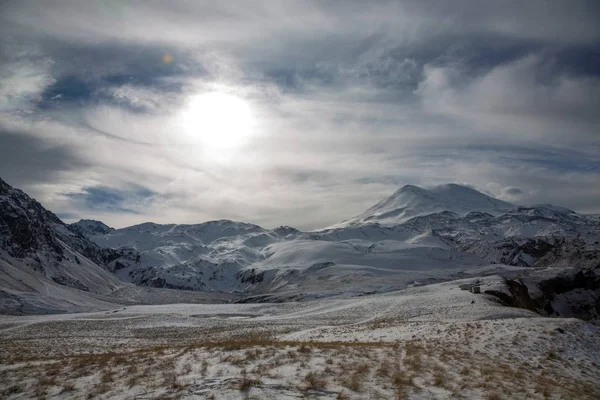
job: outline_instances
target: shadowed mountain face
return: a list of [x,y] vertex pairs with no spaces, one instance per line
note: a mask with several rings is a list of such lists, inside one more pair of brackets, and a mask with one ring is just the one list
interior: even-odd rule
[[[31,259],[34,267],[39,263],[42,270],[41,258],[57,263],[69,258],[68,252],[77,252],[80,256],[76,259],[85,258],[94,263],[103,266],[120,255],[115,250],[100,247],[90,241],[83,234],[82,224],[66,225],[54,214],[46,209],[38,202],[20,190],[13,188],[5,182],[0,179],[0,232],[1,248],[13,257],[23,259]],[[94,233],[105,233],[111,230],[100,222],[96,222]],[[108,229],[99,229],[104,226]]]
[[[72,230],[57,217],[23,192],[0,180],[0,308],[13,313],[44,312],[69,309],[68,304],[72,302],[86,303],[91,301],[91,294],[106,295],[123,286],[122,282],[103,267],[105,261],[113,257],[119,257],[118,252],[112,249],[103,249]],[[100,307],[107,302],[98,300],[95,305]]]
[[104,234],[109,232],[114,229],[99,221],[86,219],[82,219],[75,223],[70,224],[69,227],[71,230],[80,234],[83,236],[87,237],[98,234]]
[[36,201],[21,191],[13,188],[0,179],[0,237],[2,248],[15,257],[23,257],[37,251],[44,251],[53,252],[57,256],[61,256],[64,252],[58,242],[54,228],[63,224],[54,214],[46,210]]

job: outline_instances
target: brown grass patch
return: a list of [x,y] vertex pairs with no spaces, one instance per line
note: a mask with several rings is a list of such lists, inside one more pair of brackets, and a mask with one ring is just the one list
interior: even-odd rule
[[252,387],[257,387],[261,385],[262,383],[260,380],[256,379],[250,378],[245,374],[243,374],[243,376],[240,382],[238,387],[240,391],[244,392],[248,392]]
[[351,376],[346,378],[342,379],[341,384],[345,387],[355,392],[359,392],[361,390],[363,383],[363,376],[360,374],[352,374]]
[[376,372],[377,376],[385,378],[389,377],[391,373],[392,367],[391,363],[386,359],[380,363],[380,364]]
[[304,378],[304,381],[307,385],[305,389],[307,390],[322,389],[326,387],[328,383],[326,379],[323,378],[323,374],[312,371],[307,374]]

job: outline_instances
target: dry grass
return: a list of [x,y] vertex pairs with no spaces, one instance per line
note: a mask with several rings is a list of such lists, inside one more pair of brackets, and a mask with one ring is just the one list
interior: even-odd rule
[[363,375],[368,374],[370,370],[370,368],[369,364],[365,363],[361,363],[355,366],[355,373]]
[[[343,378],[341,382],[343,386],[353,391],[357,392],[361,391],[364,384],[364,381],[369,374],[371,369],[368,363],[356,363],[349,366],[349,370],[344,372],[346,374],[350,374],[345,378]],[[342,363],[342,369],[345,370],[345,365]]]
[[303,354],[309,354],[313,351],[312,350],[309,346],[304,343],[297,349],[298,353]]
[[63,382],[62,387],[60,394],[62,394],[75,391],[75,385],[72,383],[64,383]]
[[340,392],[339,392],[336,397],[336,400],[350,400],[350,397],[346,396],[343,392],[344,391]]
[[176,379],[172,381],[170,385],[171,388],[180,391],[178,390],[182,390],[188,387],[189,385],[181,380],[180,379]]
[[248,363],[248,359],[242,355],[230,354],[221,359],[221,362],[227,363],[233,365],[240,366],[238,365],[243,365]]
[[17,384],[13,384],[5,389],[1,392],[0,393],[2,396],[4,398],[14,394],[17,394],[23,391],[24,387],[21,385]]
[[130,388],[136,386],[140,383],[140,377],[135,375],[130,375],[127,381],[127,386]]
[[359,374],[352,374],[350,377],[342,379],[341,384],[345,387],[355,392],[359,392],[361,389],[363,385],[363,377]]
[[44,398],[47,393],[48,387],[41,385],[37,384],[35,388],[34,393],[37,398]]
[[182,366],[182,374],[187,375],[191,374],[193,370],[192,365],[188,363],[187,363]]
[[207,373],[209,364],[208,363],[206,360],[203,360],[201,364],[200,372],[202,375],[206,375]]
[[243,376],[238,386],[239,390],[243,392],[248,392],[251,388],[260,386],[262,383],[260,380],[256,379],[250,378],[245,374],[243,374]]
[[114,375],[112,370],[108,369],[104,370],[100,378],[100,382],[104,384],[106,384],[114,382]]
[[323,373],[319,373],[312,371],[307,374],[304,378],[304,382],[306,383],[304,390],[308,390],[321,389],[326,388],[328,384],[327,380],[323,378]]
[[45,376],[47,377],[43,377],[38,381],[38,385],[44,387],[58,386],[57,385],[57,377],[55,376],[49,376],[51,377]]
[[127,375],[133,375],[139,373],[137,365],[133,364],[131,364],[127,367],[126,371]]
[[103,383],[94,387],[88,394],[87,397],[88,399],[92,399],[97,397],[109,391],[110,391],[110,386],[107,384]]
[[380,364],[375,374],[379,377],[386,378],[390,376],[392,368],[392,366],[389,360],[385,359],[380,363]]
[[437,387],[441,387],[445,385],[446,381],[446,377],[444,373],[439,371],[437,371],[434,373],[433,380],[433,385]]
[[252,361],[257,359],[261,357],[262,353],[262,350],[259,348],[252,348],[254,349],[249,349],[245,351],[245,355],[246,361]]
[[414,354],[406,357],[404,361],[405,365],[411,370],[415,372],[421,372],[423,365],[422,359],[420,354]]
[[[533,397],[540,399],[550,394],[565,398],[598,399],[598,387],[586,382],[581,382],[561,376],[559,369],[547,368],[544,376],[530,377],[531,365],[515,364],[510,357],[492,357],[482,352],[444,348],[443,342],[429,341],[426,346],[420,341],[375,343],[345,342],[280,342],[263,338],[245,340],[234,340],[171,346],[156,346],[131,352],[95,354],[62,357],[33,366],[24,366],[0,372],[0,380],[7,382],[5,392],[0,392],[0,398],[8,397],[6,390],[19,390],[24,398],[39,398],[62,391],[68,396],[96,398],[104,394],[114,395],[119,387],[136,387],[135,391],[169,390],[170,396],[182,396],[182,389],[208,378],[241,372],[240,378],[231,380],[225,388],[249,393],[254,388],[261,387],[264,379],[281,380],[281,384],[306,396],[313,395],[305,392],[331,387],[335,390],[344,387],[338,398],[348,398],[347,393],[351,393],[353,398],[391,398],[404,399],[415,392],[434,390],[432,386],[448,389],[453,396],[459,396],[463,390],[473,390],[478,396],[497,400],[500,392],[510,396],[524,396],[537,390]],[[8,384],[19,382],[18,373],[24,376],[40,376],[33,384],[14,388]],[[88,375],[92,383],[84,387],[67,384],[78,377]],[[298,371],[294,374],[289,374],[279,367],[292,365]],[[543,350],[540,355],[542,360],[553,358]],[[590,368],[588,363],[581,367],[589,374]],[[558,365],[546,361],[545,366]],[[591,374],[598,373],[592,365]],[[164,374],[158,371],[171,371]]]
[[408,393],[409,388],[412,384],[412,380],[410,376],[404,371],[396,371],[392,376],[391,380],[393,385],[395,389],[397,399],[405,399]]
[[409,357],[422,354],[424,350],[424,348],[420,343],[416,342],[407,342],[405,345],[405,353],[407,357]]

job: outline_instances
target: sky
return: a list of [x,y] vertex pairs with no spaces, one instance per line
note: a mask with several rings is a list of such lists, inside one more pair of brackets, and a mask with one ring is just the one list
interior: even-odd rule
[[317,229],[353,217],[406,184],[428,186],[445,183],[467,184],[497,198],[519,204],[553,203],[586,213],[600,213],[600,2],[593,0],[466,1],[462,0],[350,1],[120,1],[53,1],[5,0],[0,2],[0,178],[28,193],[67,222],[90,217],[118,228],[148,221],[160,223],[197,223],[221,218],[249,222],[270,228],[286,224],[301,229]]

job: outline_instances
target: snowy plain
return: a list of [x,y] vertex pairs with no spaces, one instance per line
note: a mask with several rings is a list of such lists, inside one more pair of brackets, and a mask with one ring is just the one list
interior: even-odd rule
[[[530,311],[505,307],[486,295],[460,290],[459,285],[473,280],[467,279],[409,288],[389,293],[340,299],[331,298],[304,302],[249,304],[182,304],[130,306],[94,313],[0,317],[0,392],[3,398],[100,398],[293,399],[297,398],[380,399],[396,398],[425,399],[471,398],[490,399],[598,398],[600,394],[600,327],[575,319],[544,318]],[[482,278],[482,288],[496,288],[502,280],[498,275]]]

